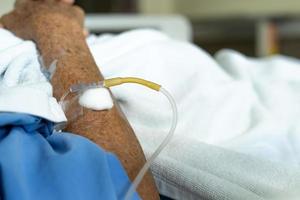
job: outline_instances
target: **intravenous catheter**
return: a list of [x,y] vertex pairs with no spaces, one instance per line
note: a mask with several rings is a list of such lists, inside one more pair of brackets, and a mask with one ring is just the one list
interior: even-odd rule
[[147,161],[142,168],[132,183],[125,196],[124,200],[130,200],[147,171],[150,167],[154,160],[161,152],[171,140],[176,128],[178,116],[176,103],[168,91],[164,89],[161,85],[142,79],[133,77],[129,77],[121,78],[113,78],[102,81],[95,83],[87,83],[89,84],[82,83],[71,86],[69,90],[64,94],[60,100],[60,104],[63,105],[67,96],[72,93],[78,93],[79,95],[86,91],[90,89],[101,88],[108,88],[126,83],[133,83],[145,86],[153,90],[160,92],[166,96],[172,108],[173,115],[171,127],[166,137],[156,150]]

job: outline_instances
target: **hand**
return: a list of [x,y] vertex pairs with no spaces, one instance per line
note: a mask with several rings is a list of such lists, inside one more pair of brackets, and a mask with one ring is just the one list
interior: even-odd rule
[[73,6],[74,0],[17,0],[15,4],[15,9],[11,12],[1,17],[0,22],[0,27],[6,28],[14,33],[21,38],[26,39],[35,40],[36,36],[41,29],[39,26],[47,27],[47,30],[44,29],[44,31],[50,31],[58,28],[67,26],[72,29],[76,29],[78,28],[82,30],[83,34],[87,35],[88,33],[83,27],[84,17],[84,13],[82,9],[76,6]]

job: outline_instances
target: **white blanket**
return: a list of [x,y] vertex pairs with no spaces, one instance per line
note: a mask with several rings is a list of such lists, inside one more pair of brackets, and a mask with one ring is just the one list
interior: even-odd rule
[[[177,102],[179,110],[179,122],[175,137],[170,144],[158,158],[152,168],[153,173],[162,194],[178,199],[259,199],[290,198],[296,198],[300,185],[300,170],[299,166],[300,156],[300,106],[300,61],[283,56],[277,56],[261,59],[252,59],[230,50],[220,51],[214,59],[204,51],[193,45],[173,40],[157,32],[146,30],[126,32],[116,37],[108,36],[89,38],[90,47],[99,66],[105,77],[126,76],[137,76],[160,83],[171,92]],[[113,92],[119,100],[126,115],[133,126],[147,156],[151,154],[164,138],[170,125],[170,108],[164,97],[138,86],[128,85],[113,89]]]
[[[89,37],[88,42],[97,63],[106,78],[120,76],[134,76],[144,78],[162,84],[174,97],[179,107],[179,122],[175,137],[154,163],[152,170],[161,193],[172,198],[183,199],[258,199],[291,198],[297,199],[297,191],[300,187],[300,171],[299,166],[300,156],[300,125],[299,121],[300,111],[298,104],[300,97],[300,64],[298,60],[282,56],[278,56],[262,59],[252,59],[230,50],[224,50],[218,53],[215,59],[197,47],[186,43],[175,41],[158,32],[149,30],[136,30],[116,36]],[[164,138],[170,125],[171,110],[167,101],[163,96],[139,86],[133,85],[126,85],[112,89],[135,131],[147,156],[151,154]],[[52,110],[58,105],[51,105],[49,110],[42,109],[38,115],[54,121],[65,116],[59,115],[53,116]],[[0,62],[7,70],[11,65],[3,63],[6,58],[1,55],[7,49],[14,46],[2,47],[0,42]],[[31,114],[35,113],[33,108],[26,111]],[[5,31],[0,30],[0,40]],[[51,99],[51,89],[46,95]],[[16,39],[10,35],[11,41]]]

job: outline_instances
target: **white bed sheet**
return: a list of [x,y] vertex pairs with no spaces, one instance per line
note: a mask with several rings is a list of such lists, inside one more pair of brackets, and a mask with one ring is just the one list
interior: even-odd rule
[[[300,185],[299,155],[300,145],[300,120],[300,64],[298,60],[283,56],[276,56],[260,59],[248,58],[233,50],[222,50],[213,58],[200,48],[190,44],[173,40],[158,32],[149,30],[137,30],[114,36],[90,37],[89,41],[90,47],[98,65],[105,77],[126,76],[137,76],[160,83],[171,92],[177,102],[179,111],[179,122],[175,137],[151,167],[161,194],[177,199],[287,199],[300,197],[297,191]],[[113,89],[113,93],[119,101],[138,137],[147,156],[151,155],[163,139],[170,125],[170,108],[164,97],[138,86],[127,85]]]

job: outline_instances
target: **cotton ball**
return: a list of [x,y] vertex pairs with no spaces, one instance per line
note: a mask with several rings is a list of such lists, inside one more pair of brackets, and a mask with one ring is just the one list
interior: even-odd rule
[[96,110],[107,110],[112,108],[113,106],[113,101],[109,92],[108,89],[104,88],[94,88],[96,89],[91,89],[87,90],[83,93],[79,99],[79,104],[84,107],[89,109]]

